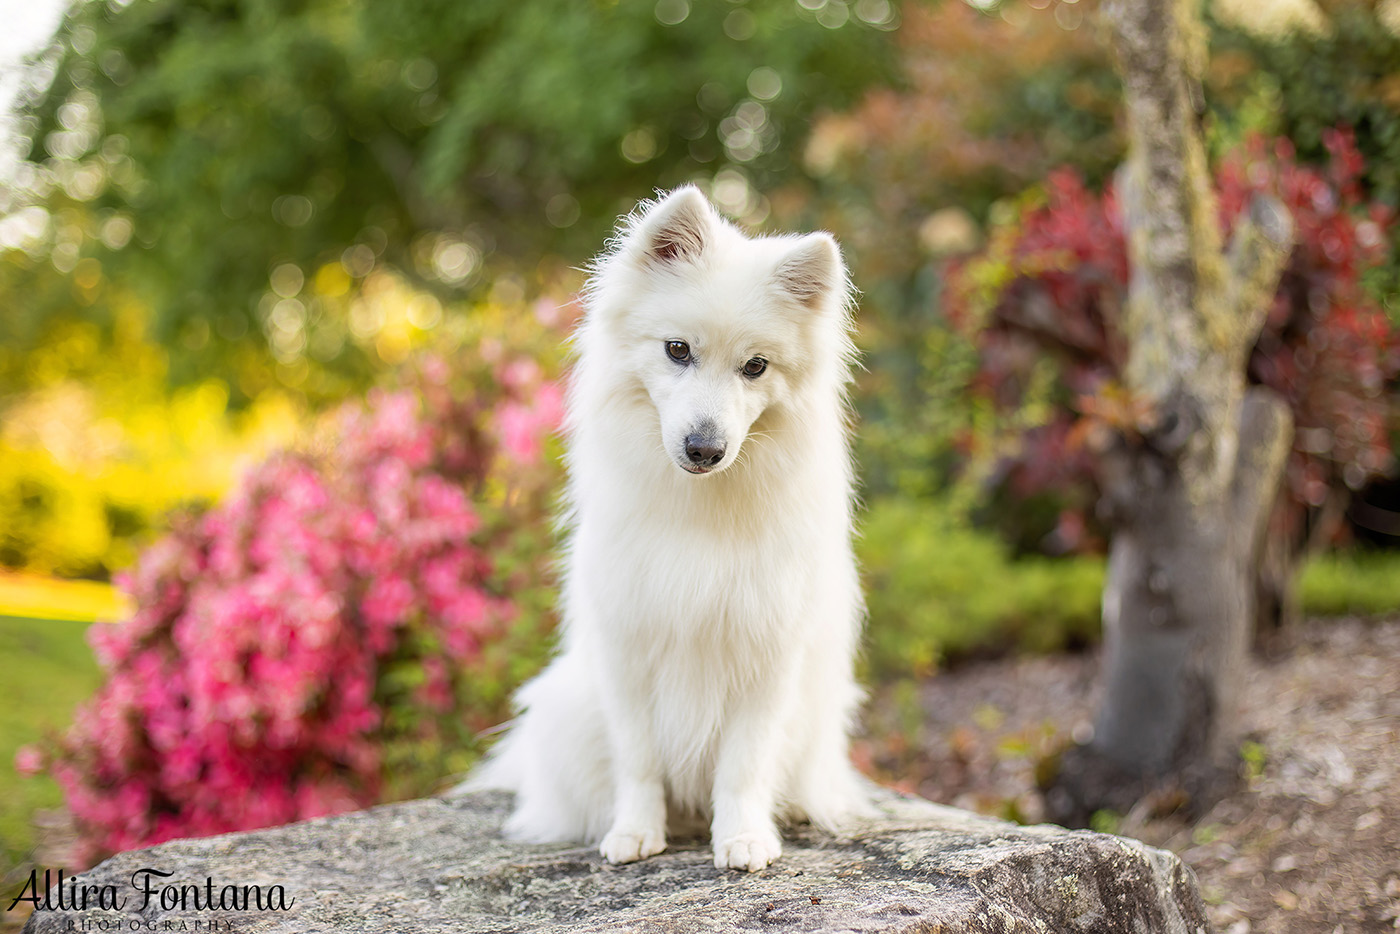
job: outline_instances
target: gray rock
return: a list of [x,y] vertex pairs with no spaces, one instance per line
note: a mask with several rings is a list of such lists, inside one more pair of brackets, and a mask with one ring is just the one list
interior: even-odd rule
[[[631,865],[609,866],[589,847],[512,845],[498,835],[510,801],[506,794],[487,793],[418,800],[267,830],[177,842],[117,855],[82,876],[82,884],[112,885],[128,899],[121,910],[40,910],[31,917],[25,932],[134,931],[338,932],[411,934],[415,932],[596,931],[669,932],[790,931],[911,932],[1060,932],[1205,934],[1209,927],[1194,877],[1173,855],[1124,838],[1047,826],[1026,828],[882,791],[874,795],[880,815],[837,839],[805,828],[786,835],[784,856],[768,869],[752,875],[715,869],[705,841],[678,842],[662,855]],[[213,887],[258,885],[265,898],[279,884],[294,903],[288,910],[215,911],[142,904],[131,875],[144,867],[175,873],[162,883]]]

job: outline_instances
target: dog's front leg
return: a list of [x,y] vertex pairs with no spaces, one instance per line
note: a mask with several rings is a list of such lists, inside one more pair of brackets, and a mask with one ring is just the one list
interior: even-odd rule
[[619,679],[603,687],[614,788],[614,813],[612,825],[602,840],[598,851],[612,864],[633,862],[662,852],[666,847],[666,808],[664,783],[650,722],[650,705],[639,685],[628,686],[620,683],[631,679]]
[[796,672],[787,670],[743,701],[726,724],[717,759],[713,798],[712,842],[716,867],[756,871],[767,866],[781,854],[781,842],[774,819],[780,763],[775,751],[781,746],[785,710],[793,694],[788,688]]

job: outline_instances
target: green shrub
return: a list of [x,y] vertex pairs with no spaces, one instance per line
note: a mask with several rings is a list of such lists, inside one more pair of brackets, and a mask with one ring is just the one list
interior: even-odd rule
[[[1101,556],[1011,559],[1007,547],[991,532],[974,528],[944,501],[886,498],[873,501],[864,516],[857,549],[862,565],[869,615],[866,639],[866,677],[875,680],[928,674],[947,661],[978,652],[1012,650],[1041,653],[1098,640],[1100,632],[1100,603],[1106,567]],[[1341,552],[1317,557],[1306,567],[1299,582],[1303,612],[1308,616],[1376,615],[1400,613],[1400,552]]]
[[928,673],[948,658],[983,650],[1010,647],[1042,653],[1096,638],[1099,627],[1099,606],[1104,574],[1102,559],[1090,557],[1012,560],[994,535],[972,528],[943,502],[886,499],[873,502],[865,515],[857,548],[863,567],[869,613],[867,632],[867,674],[874,678]]

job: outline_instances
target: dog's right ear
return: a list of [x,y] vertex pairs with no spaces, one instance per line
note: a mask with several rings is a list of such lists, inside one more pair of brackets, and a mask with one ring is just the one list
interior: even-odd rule
[[698,259],[705,250],[713,235],[714,225],[713,208],[695,186],[688,185],[677,189],[650,207],[640,219],[629,238],[635,256],[644,264],[659,266]]

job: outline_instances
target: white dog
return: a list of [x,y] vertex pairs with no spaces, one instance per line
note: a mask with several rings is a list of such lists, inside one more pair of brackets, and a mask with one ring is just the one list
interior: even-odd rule
[[670,829],[709,822],[716,867],[759,871],[782,853],[777,823],[807,819],[829,830],[868,806],[848,756],[847,731],[861,695],[852,674],[863,609],[851,543],[852,477],[844,396],[852,357],[847,276],[837,245],[827,233],[750,239],[719,217],[696,188],[687,186],[637,210],[592,270],[568,402],[567,441],[569,542],[563,582],[562,650],[545,671],[518,692],[519,718],[470,785],[511,789],[518,796],[505,832],[519,841],[596,841],[608,861],[622,864],[662,852]]

